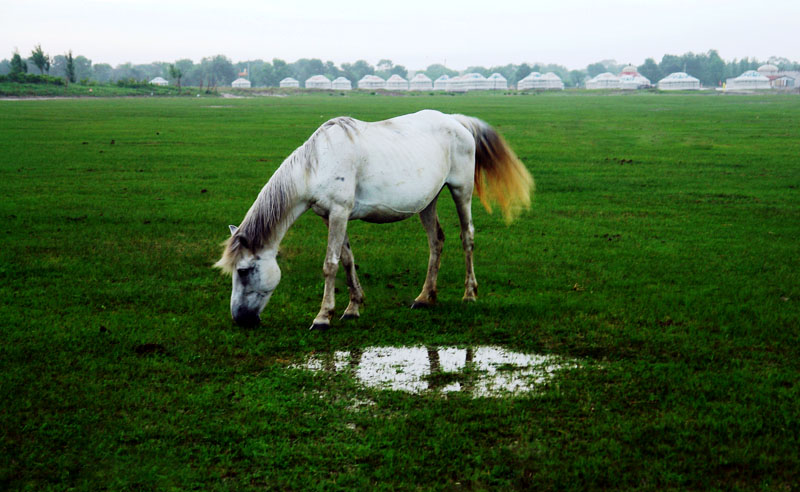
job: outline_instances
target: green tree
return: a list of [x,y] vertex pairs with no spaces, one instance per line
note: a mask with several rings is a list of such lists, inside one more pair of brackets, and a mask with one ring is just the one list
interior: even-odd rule
[[28,70],[27,63],[23,60],[18,52],[15,52],[10,63],[11,71],[12,74],[22,74],[27,73]]
[[37,45],[32,51],[30,59],[35,66],[39,69],[41,74],[45,74],[45,71],[49,72],[51,64],[51,60],[49,56],[42,51],[41,45]]
[[651,83],[655,84],[664,77],[658,65],[653,58],[647,58],[644,63],[644,64],[637,67],[638,72],[645,77],[649,79]]
[[107,83],[111,81],[113,72],[113,69],[111,65],[106,63],[100,63],[92,66],[92,78],[97,81],[101,83]]
[[345,76],[353,82],[356,83],[367,75],[371,75],[375,73],[375,68],[364,60],[359,60],[352,64],[343,63],[341,68],[345,72]]
[[75,61],[72,54],[71,50],[65,55],[66,63],[65,67],[66,75],[66,79],[69,83],[67,84],[76,82],[76,78]]
[[605,65],[601,62],[596,62],[598,63],[591,64],[587,66],[586,71],[589,77],[594,77],[600,74],[608,71]]
[[433,64],[428,66],[424,73],[433,81],[434,81],[443,75],[447,75],[449,77],[454,77],[458,75],[457,71],[450,69],[446,67],[442,64]]
[[683,61],[680,57],[673,55],[665,54],[659,64],[659,68],[661,72],[662,76],[667,76],[673,73],[678,72],[684,72],[684,66]]
[[583,70],[573,70],[569,72],[568,83],[565,80],[565,85],[572,87],[579,87],[583,85],[585,80],[587,76],[587,72]]
[[175,80],[179,93],[181,88],[181,80],[183,76],[182,70],[174,64],[169,64],[169,74],[171,78]]
[[207,87],[214,88],[221,84],[228,85],[236,78],[236,71],[231,61],[223,55],[215,55],[217,56],[203,58],[200,64]]

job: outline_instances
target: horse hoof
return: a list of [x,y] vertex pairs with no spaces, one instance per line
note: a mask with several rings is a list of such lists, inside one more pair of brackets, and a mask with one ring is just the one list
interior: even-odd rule
[[310,327],[310,331],[326,331],[330,329],[330,324],[316,323],[315,323]]
[[477,298],[475,297],[466,297],[462,299],[463,304],[464,303],[473,303],[477,301]]
[[349,320],[358,319],[360,315],[356,314],[346,313],[342,315],[340,319],[343,320]]
[[434,306],[433,305],[433,304],[426,302],[418,301],[416,301],[412,304],[411,309],[428,309]]

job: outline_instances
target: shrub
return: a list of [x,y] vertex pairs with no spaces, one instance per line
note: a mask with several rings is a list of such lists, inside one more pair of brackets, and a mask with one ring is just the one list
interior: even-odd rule
[[0,82],[8,82],[34,84],[47,84],[63,86],[65,83],[64,79],[47,75],[39,75],[24,73],[12,73],[0,76]]

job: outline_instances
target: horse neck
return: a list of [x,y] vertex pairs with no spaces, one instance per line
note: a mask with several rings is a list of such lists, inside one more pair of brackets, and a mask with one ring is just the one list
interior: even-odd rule
[[260,192],[256,201],[253,205],[253,220],[259,220],[263,222],[270,222],[261,214],[267,214],[273,210],[270,201],[274,201],[276,197],[283,196],[285,202],[280,208],[280,213],[263,242],[262,251],[271,251],[277,253],[279,245],[288,230],[301,215],[310,208],[306,195],[306,177],[302,171],[298,172],[296,166],[292,166],[285,163],[278,170]]

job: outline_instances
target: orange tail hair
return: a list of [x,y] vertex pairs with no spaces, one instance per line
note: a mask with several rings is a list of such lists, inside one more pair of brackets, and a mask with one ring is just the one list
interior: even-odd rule
[[530,208],[531,196],[534,189],[534,180],[531,174],[498,132],[485,122],[476,118],[459,115],[453,116],[472,133],[476,143],[475,160],[474,191],[488,212],[492,212],[491,202],[495,202],[499,205],[506,223],[510,223],[523,210]]

